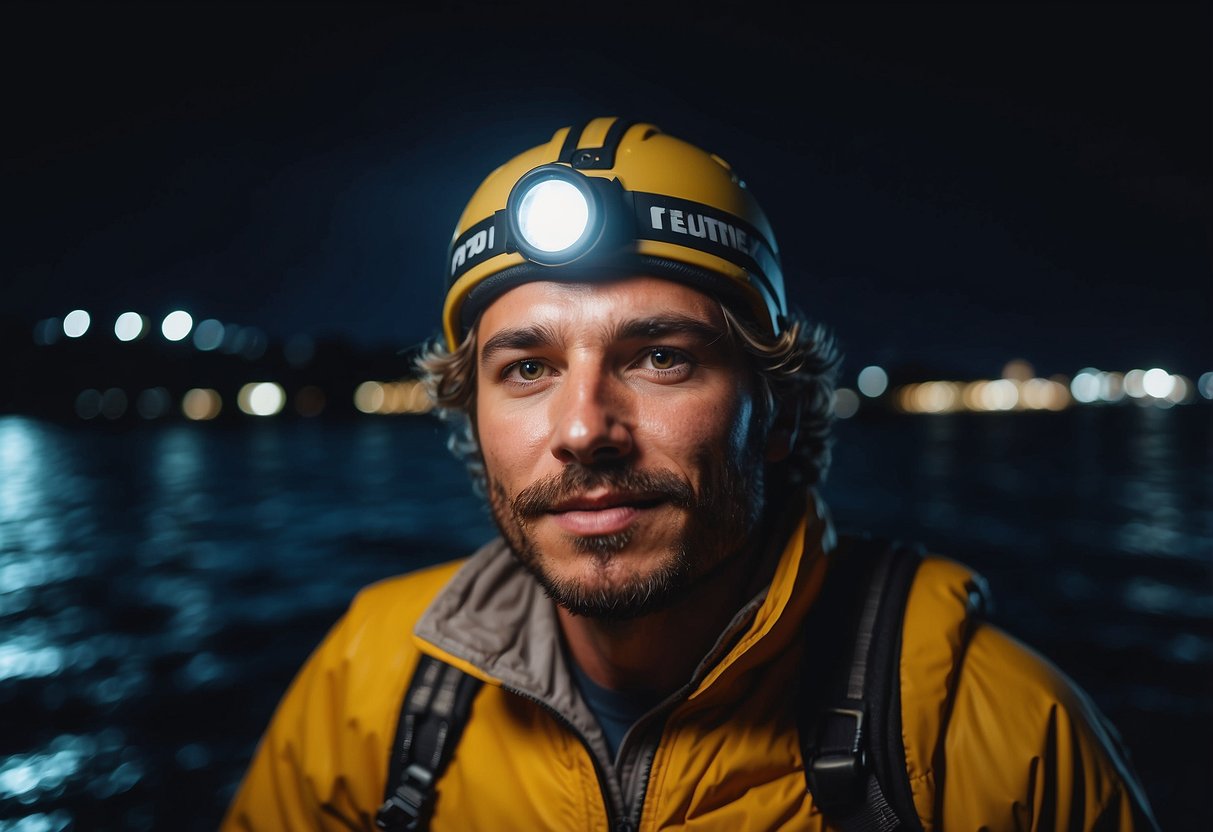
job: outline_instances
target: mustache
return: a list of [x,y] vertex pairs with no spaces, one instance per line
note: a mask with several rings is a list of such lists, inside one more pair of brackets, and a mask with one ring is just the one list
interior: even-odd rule
[[644,471],[627,466],[603,467],[568,464],[560,473],[535,482],[521,490],[510,501],[513,512],[520,518],[532,518],[548,512],[552,506],[595,489],[604,487],[613,492],[628,494],[640,494],[665,500],[681,508],[690,509],[696,505],[695,495],[689,484],[671,472],[662,470]]

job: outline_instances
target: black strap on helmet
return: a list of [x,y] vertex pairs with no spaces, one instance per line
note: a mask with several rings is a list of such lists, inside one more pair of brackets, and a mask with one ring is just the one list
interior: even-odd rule
[[[806,623],[806,657],[802,667],[813,670],[813,679],[802,679],[802,694],[811,704],[801,711],[800,733],[807,787],[817,805],[833,825],[847,832],[885,832],[922,829],[913,805],[905,764],[905,751],[901,736],[899,666],[902,620],[909,589],[922,558],[921,548],[863,536],[845,536],[832,554],[826,581]],[[831,636],[847,624],[855,636],[849,641]],[[823,667],[829,682],[821,685]]]
[[568,164],[577,169],[608,170],[613,169],[618,146],[627,130],[635,121],[616,118],[607,131],[601,147],[578,149],[582,133],[589,122],[583,122],[570,127],[561,148],[557,161]]
[[481,681],[438,659],[423,654],[415,671],[406,694],[392,752],[387,783],[388,794],[376,817],[377,827],[392,832],[419,832],[427,828],[435,800],[436,784],[446,768],[469,716],[473,700],[481,685]]

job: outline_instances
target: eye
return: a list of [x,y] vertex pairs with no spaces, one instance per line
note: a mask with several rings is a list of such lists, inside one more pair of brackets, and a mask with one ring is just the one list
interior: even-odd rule
[[658,347],[648,351],[641,363],[647,362],[650,368],[658,370],[669,370],[687,362],[686,356],[676,350]]
[[547,368],[544,364],[537,360],[528,359],[519,362],[513,366],[513,369],[522,380],[529,381],[534,381],[540,379],[545,375]]

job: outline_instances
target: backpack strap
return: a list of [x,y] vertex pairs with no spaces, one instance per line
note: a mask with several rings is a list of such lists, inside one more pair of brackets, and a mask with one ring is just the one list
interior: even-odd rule
[[437,782],[448,764],[469,716],[473,700],[482,685],[480,680],[436,658],[422,655],[404,698],[402,711],[391,753],[385,799],[376,816],[377,828],[394,832],[419,832],[427,828],[435,800]]
[[[909,590],[922,556],[921,548],[863,536],[844,536],[832,557],[825,584],[806,622],[806,651],[801,692],[800,736],[808,791],[831,823],[846,832],[885,832],[921,829],[908,782],[901,731],[899,666],[902,620]],[[852,637],[836,638],[841,631]]]

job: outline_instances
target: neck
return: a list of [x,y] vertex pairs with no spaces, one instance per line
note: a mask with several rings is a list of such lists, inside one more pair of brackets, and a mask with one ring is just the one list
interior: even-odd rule
[[607,621],[575,615],[562,607],[557,608],[560,624],[572,658],[592,681],[608,689],[644,692],[665,696],[685,684],[737,611],[752,595],[752,579],[757,559],[747,552],[733,557],[696,585],[684,598],[665,608],[637,618],[620,621]]

